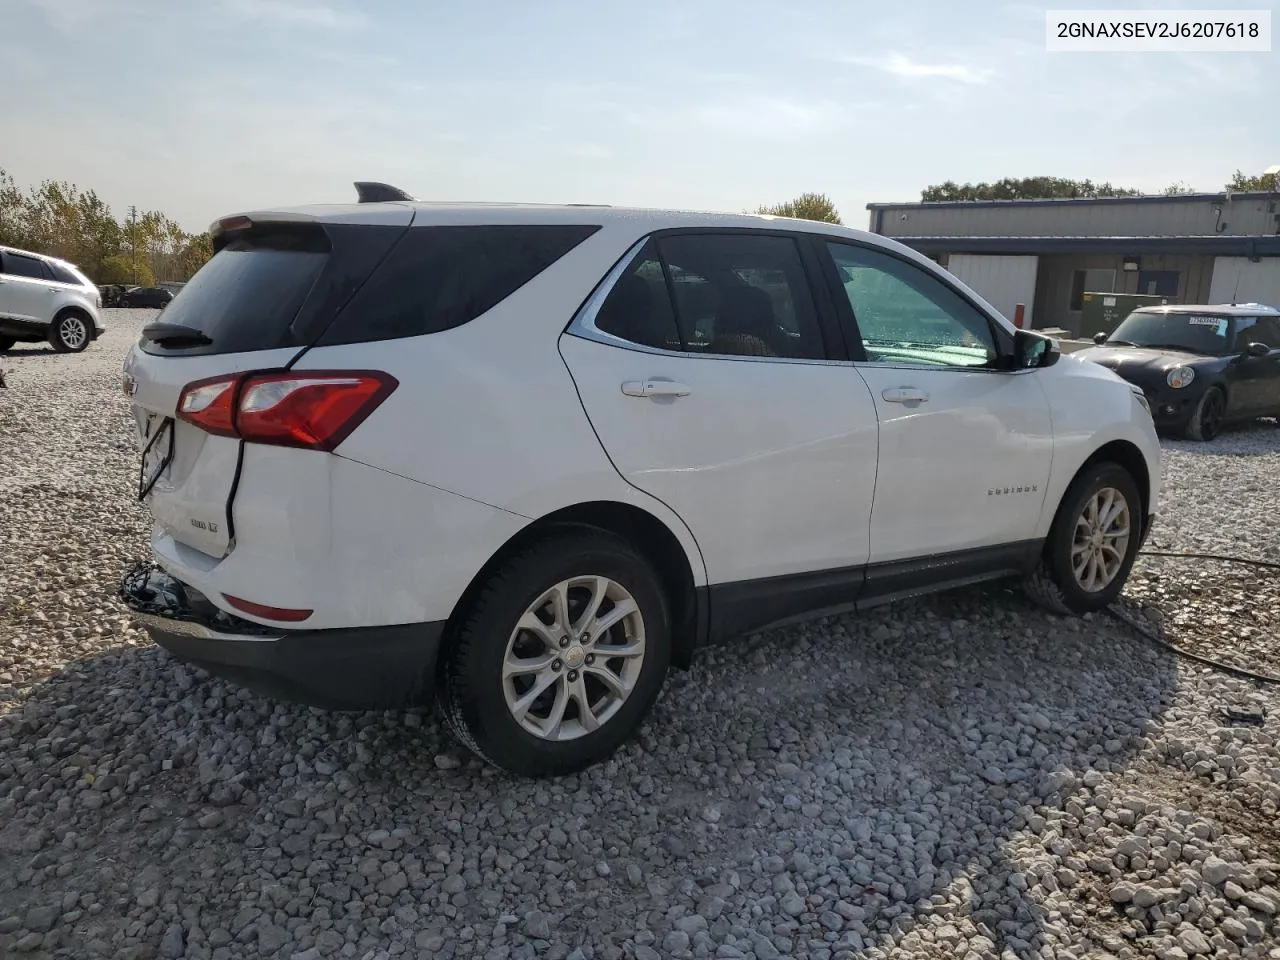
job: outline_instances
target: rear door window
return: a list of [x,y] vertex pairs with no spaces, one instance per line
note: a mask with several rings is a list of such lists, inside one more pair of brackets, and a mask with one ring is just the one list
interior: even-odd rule
[[626,271],[613,286],[596,315],[594,324],[597,329],[628,342],[659,349],[679,351],[682,347],[662,265],[653,241],[649,240]]
[[786,236],[734,234],[679,234],[661,237],[658,248],[671,275],[678,326],[687,350],[709,354],[801,359],[825,359],[826,351],[811,290],[796,241]]
[[53,275],[44,261],[37,258],[14,253],[4,253],[3,258],[3,272],[13,276],[44,280],[53,280]]
[[321,346],[419,336],[458,327],[489,311],[600,229],[599,225],[417,226],[410,228],[318,342]]

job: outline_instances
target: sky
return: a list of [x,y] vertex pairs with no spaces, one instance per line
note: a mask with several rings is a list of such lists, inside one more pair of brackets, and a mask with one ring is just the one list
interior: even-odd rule
[[[1174,182],[1217,191],[1237,168],[1256,174],[1280,160],[1280,53],[1047,53],[1044,6],[979,0],[643,0],[0,0],[0,61],[6,95],[0,98],[0,164],[24,187],[49,178],[96,190],[119,214],[131,204],[166,213],[189,230],[201,230],[221,215],[260,207],[354,200],[353,180],[392,182],[420,199],[599,203],[739,211],[813,191],[830,195],[847,224],[866,226],[868,201],[912,201],[929,184],[1040,175],[1088,178],[1155,192]],[[1193,9],[1265,7],[1270,0],[1196,1]],[[1054,9],[1103,7],[1059,0]],[[1168,1],[1127,7],[1177,8]]]

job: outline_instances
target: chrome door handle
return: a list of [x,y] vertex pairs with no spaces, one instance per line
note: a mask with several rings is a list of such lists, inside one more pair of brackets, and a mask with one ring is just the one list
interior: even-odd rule
[[887,388],[881,392],[884,401],[896,403],[920,403],[927,402],[929,398],[928,393],[918,388],[907,386],[902,387]]
[[621,386],[622,393],[627,396],[644,398],[671,397],[681,397],[689,395],[690,389],[687,385],[675,381],[654,379],[626,381]]

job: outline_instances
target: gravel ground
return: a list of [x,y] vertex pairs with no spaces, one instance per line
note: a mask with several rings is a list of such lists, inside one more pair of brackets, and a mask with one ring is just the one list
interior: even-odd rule
[[[603,767],[554,782],[517,781],[482,767],[450,742],[431,713],[334,715],[255,698],[171,660],[131,624],[111,596],[122,568],[145,550],[145,516],[132,497],[136,460],[119,365],[147,312],[106,311],[108,334],[82,355],[59,357],[42,346],[4,356],[11,389],[0,392],[0,955],[133,958],[654,957],[1280,957],[1279,693],[1175,659],[1107,617],[1067,621],[1043,614],[1006,588],[975,590],[760,635],[701,657],[692,672],[675,675],[641,737]],[[1268,424],[1201,446],[1167,444],[1167,496],[1154,542],[1162,548],[1276,556],[1280,429]],[[1133,595],[1175,638],[1276,668],[1278,589],[1246,568],[1149,559],[1135,573]],[[1221,708],[1253,703],[1268,711],[1262,726],[1226,725]]]

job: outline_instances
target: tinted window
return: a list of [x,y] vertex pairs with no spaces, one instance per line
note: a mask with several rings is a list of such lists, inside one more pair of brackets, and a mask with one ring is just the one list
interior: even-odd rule
[[662,265],[653,242],[649,241],[613,287],[597,313],[594,324],[597,329],[633,343],[669,350],[682,349]]
[[321,338],[321,345],[372,341],[430,334],[465,324],[496,306],[599,229],[592,225],[524,225],[518,226],[463,226],[410,228]]
[[1222,316],[1138,310],[1129,314],[1108,338],[1108,342],[1129,343],[1138,346],[1178,350],[1211,355],[1227,354],[1233,332],[1230,319]]
[[11,253],[4,253],[3,258],[4,272],[10,275],[46,280],[54,279],[44,261],[37,258]]
[[707,235],[683,234],[661,238],[658,249],[669,271],[680,337],[689,351],[712,354],[811,359],[824,359],[826,354],[806,273],[795,241],[787,237],[760,235]]
[[[203,266],[164,310],[164,323],[189,327],[202,333],[213,342],[202,352],[223,353],[268,349],[292,343],[289,327],[326,263],[327,249],[322,236],[278,232],[257,234],[234,240]],[[133,298],[148,299],[157,296],[155,287],[131,290]],[[176,350],[184,355],[195,351]]]
[[1239,339],[1238,346],[1243,350],[1251,342],[1261,342],[1274,349],[1280,349],[1280,318],[1272,317],[1258,317],[1254,326],[1244,333]]
[[957,292],[917,266],[876,250],[837,243],[827,244],[853,313],[869,361],[951,366],[984,366],[998,359],[990,321]]
[[65,265],[55,262],[47,263],[51,271],[55,280],[64,283],[78,285],[82,285],[84,281]]

